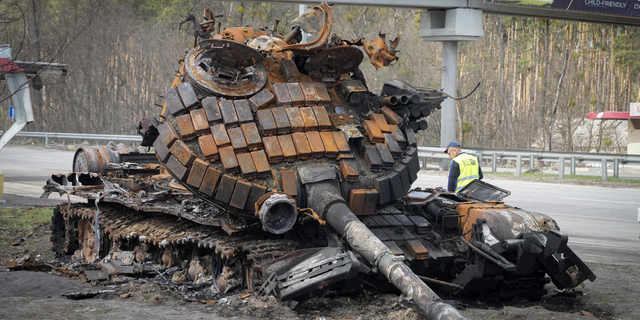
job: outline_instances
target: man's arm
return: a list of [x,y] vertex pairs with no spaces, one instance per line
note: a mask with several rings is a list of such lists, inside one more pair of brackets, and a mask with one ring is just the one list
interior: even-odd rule
[[452,161],[450,167],[448,183],[447,190],[452,192],[456,190],[457,180],[459,176],[460,172],[459,164],[455,161]]

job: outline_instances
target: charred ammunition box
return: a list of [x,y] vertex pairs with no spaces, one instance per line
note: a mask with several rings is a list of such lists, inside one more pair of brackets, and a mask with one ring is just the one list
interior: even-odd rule
[[194,108],[198,105],[199,101],[196,93],[194,88],[190,82],[186,82],[179,86],[178,87],[178,91],[184,105],[186,109]]
[[243,123],[240,127],[244,134],[248,149],[251,151],[259,149],[262,147],[262,141],[256,125],[252,122],[244,124]]
[[179,138],[175,130],[171,124],[171,123],[167,121],[157,127],[160,136],[165,143],[166,147],[169,148],[174,144],[174,142],[178,140]]
[[238,180],[231,198],[229,205],[238,209],[244,209],[244,207],[251,191],[252,184],[248,182],[242,180]]
[[334,138],[334,142],[335,142],[340,154],[347,154],[351,152],[348,142],[343,132],[342,131],[338,131],[336,132],[332,132]]
[[184,166],[189,167],[195,158],[195,156],[189,147],[182,141],[178,139],[170,149],[171,154]]
[[239,153],[248,151],[247,150],[247,143],[245,139],[244,134],[241,128],[237,127],[233,128],[226,129],[231,142],[231,144],[234,150],[234,152]]
[[218,148],[229,146],[231,142],[228,135],[226,130],[224,124],[219,124],[211,126],[211,132],[216,144]]
[[331,98],[329,95],[325,85],[322,83],[318,82],[314,82],[314,87],[315,85],[316,92],[320,100],[320,103],[325,103],[323,104],[329,103],[331,102]]
[[392,168],[395,162],[393,157],[389,149],[386,145],[382,144],[377,144],[375,145],[379,153],[384,167],[388,168]]
[[276,163],[283,161],[283,153],[279,143],[277,137],[273,136],[274,137],[264,137],[263,139],[264,149],[270,163]]
[[416,240],[411,240],[405,241],[405,246],[410,253],[418,259],[424,259],[428,258],[428,251],[418,239],[414,239]]
[[191,118],[190,114],[184,114],[186,115],[181,115],[176,117],[176,123],[178,127],[180,134],[181,139],[184,140],[189,140],[193,139],[196,135],[195,129]]
[[187,167],[180,163],[176,157],[172,155],[169,159],[166,164],[167,170],[173,173],[179,180],[183,180],[186,178],[188,171]]
[[320,97],[318,96],[314,83],[310,82],[301,82],[300,85],[304,94],[306,102],[305,103],[306,106],[315,106],[321,103]]
[[310,157],[312,153],[312,151],[308,141],[306,137],[305,133],[292,133],[291,136],[296,150],[300,159],[306,159]]
[[401,130],[395,125],[390,125],[390,130],[391,128],[392,133],[396,139],[396,142],[397,140],[399,146],[403,149],[407,147],[407,142],[405,137]]
[[166,104],[166,109],[170,114],[174,116],[181,113],[185,111],[185,108],[181,98],[179,97],[178,89],[174,87],[165,92],[163,96],[165,100]]
[[219,149],[220,159],[222,163],[225,173],[232,173],[230,174],[236,173],[239,169],[239,165],[235,154],[232,146],[227,146],[229,147],[224,147]]
[[274,101],[275,101],[275,97],[271,92],[266,89],[263,89],[252,97],[249,100],[250,107],[253,112],[257,112],[258,110],[263,108]]
[[261,129],[263,135],[271,135],[277,133],[277,128],[276,123],[272,114],[272,109],[262,109],[257,111],[256,116],[257,114],[257,119]]
[[305,133],[308,141],[311,148],[311,153],[312,157],[314,157],[319,158],[324,156],[325,152],[325,150],[324,145],[320,136],[319,132],[315,131],[310,131]]
[[381,217],[387,221],[389,226],[396,227],[398,227],[403,226],[401,222],[396,219],[393,215],[382,215]]
[[366,196],[364,205],[363,210],[363,214],[366,215],[375,214],[376,210],[376,207],[378,199],[378,194],[377,190],[373,189],[366,189]]
[[218,102],[215,97],[208,97],[202,100],[203,109],[205,110],[207,121],[212,124],[218,123],[222,122],[222,116],[219,109]]
[[282,183],[283,192],[290,196],[295,198],[298,194],[297,185],[298,187],[297,179],[295,171],[286,169],[280,171]]
[[398,125],[403,122],[402,121],[402,117],[401,117],[394,111],[385,105],[381,110],[388,124],[394,125]]
[[239,164],[241,173],[244,178],[247,179],[251,179],[255,177],[256,175],[256,168],[254,164],[253,160],[250,154],[248,153],[243,153],[241,154],[237,154],[236,157]]
[[219,170],[211,166],[208,166],[202,182],[200,186],[199,191],[211,197],[212,197],[217,186],[219,180],[222,175],[222,171]]
[[299,109],[305,125],[305,131],[314,131],[318,130],[318,123],[314,112],[312,108],[310,107],[304,107]]
[[299,82],[301,78],[302,74],[299,71],[294,61],[286,59],[282,59],[280,62],[280,69],[287,82]]
[[295,107],[287,107],[289,108],[285,108],[290,124],[292,133],[293,132],[300,132],[304,131],[305,127],[305,124],[301,114],[299,108]]
[[409,127],[405,127],[404,131],[406,138],[408,146],[417,147],[417,142],[414,131],[410,128]]
[[332,132],[320,132],[320,136],[322,140],[323,145],[325,149],[325,156],[331,158],[335,157],[338,155],[339,151],[334,139],[333,134]]
[[364,120],[363,122],[363,126],[367,135],[369,139],[372,143],[384,143],[384,137],[382,133],[376,123],[370,120]]
[[267,188],[261,185],[256,184],[252,184],[251,191],[247,200],[244,208],[245,210],[253,213],[257,213],[256,208],[255,210],[255,205],[259,198],[263,196],[266,192]]
[[228,127],[234,126],[238,124],[239,119],[234,106],[234,102],[231,100],[221,100],[219,103],[220,110],[222,115],[223,123]]
[[385,139],[385,143],[394,159],[395,159],[399,158],[402,154],[402,150],[399,145],[395,137],[395,135],[389,133],[385,133],[384,135]]
[[197,135],[207,134],[209,131],[209,127],[208,123],[204,109],[195,109],[190,112],[192,123],[193,121],[193,126]]
[[296,149],[291,135],[281,135],[283,136],[278,136],[278,142],[281,148],[283,156],[284,161],[293,161],[297,159],[298,154]]
[[266,177],[270,176],[271,172],[271,168],[267,159],[267,157],[265,151],[261,150],[259,151],[255,151],[251,153],[251,156],[254,163],[256,169],[256,173],[259,178]]
[[364,151],[363,153],[364,159],[368,166],[371,171],[379,171],[382,169],[383,163],[379,153],[376,147],[372,146],[366,146],[364,147]]
[[359,173],[356,162],[354,159],[343,159],[339,161],[340,165],[341,171],[345,179],[346,180],[352,182],[357,181],[359,174]]
[[332,124],[328,114],[325,107],[323,106],[314,106],[313,108],[318,124],[318,129],[321,131],[328,131],[332,128]]
[[349,206],[352,212],[356,215],[362,215],[366,197],[366,191],[365,189],[361,189],[353,188],[355,189],[351,189],[350,193],[349,202]]
[[225,204],[228,204],[234,191],[237,180],[237,178],[229,174],[223,174],[216,192],[215,200],[219,201]]
[[374,179],[374,186],[378,192],[378,204],[382,205],[386,204],[392,200],[391,197],[389,181],[387,176],[382,176],[384,177],[378,177]]
[[425,233],[431,231],[432,228],[429,222],[423,218],[419,216],[408,216],[408,217],[415,225],[415,229],[414,229],[416,233]]
[[155,141],[154,140],[153,146],[155,149],[155,153],[158,159],[162,162],[166,162],[170,155],[171,155],[169,150],[166,146],[164,141],[163,141],[161,136],[158,136]]
[[189,173],[186,183],[198,189],[199,189],[209,164],[208,162],[201,159],[195,159]]
[[409,191],[412,182],[409,175],[408,168],[404,165],[400,164],[402,165],[397,166],[395,170],[400,176],[401,181],[403,188],[403,194],[404,194]]
[[389,184],[391,195],[391,199],[393,200],[401,198],[404,194],[404,190],[400,175],[398,172],[393,172],[387,175],[387,176],[389,180]]
[[391,130],[383,114],[382,114],[375,113],[371,115],[370,120],[374,121],[381,131],[383,133],[391,133]]
[[415,226],[415,225],[406,215],[402,214],[397,214],[399,215],[393,215],[393,217],[397,219],[402,225],[404,227],[408,229],[409,230],[413,230]]
[[287,83],[287,88],[288,88],[291,99],[291,105],[295,107],[300,107],[304,106],[306,99],[303,91],[299,83],[295,82],[297,83]]
[[396,242],[392,241],[384,241],[383,244],[388,247],[391,252],[395,255],[401,256],[405,254],[397,244]]
[[277,105],[281,107],[287,107],[292,106],[292,100],[286,83],[278,83],[272,85],[272,89],[273,93],[275,96]]
[[388,236],[386,232],[385,232],[381,229],[371,229],[372,233],[378,238],[385,243],[387,243],[389,240],[390,242],[390,237]]
[[278,134],[285,134],[290,132],[291,130],[289,119],[287,115],[286,111],[284,107],[277,107],[271,109],[272,114],[276,124]]
[[234,103],[235,108],[237,116],[238,116],[238,121],[240,124],[249,122],[253,121],[253,117],[248,100],[244,99],[239,99],[241,100],[235,100]]

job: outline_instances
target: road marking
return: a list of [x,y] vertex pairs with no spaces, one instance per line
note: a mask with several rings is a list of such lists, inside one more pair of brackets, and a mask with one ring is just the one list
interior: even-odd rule
[[600,202],[604,202],[613,203],[611,202],[626,204],[631,204],[640,205],[640,202],[629,202],[610,200],[596,200],[592,199],[574,198],[566,198],[566,197],[562,199],[574,200],[587,201]]

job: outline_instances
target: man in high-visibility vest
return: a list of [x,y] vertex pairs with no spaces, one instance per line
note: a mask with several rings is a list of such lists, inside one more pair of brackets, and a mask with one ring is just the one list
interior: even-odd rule
[[447,153],[452,160],[449,168],[448,185],[447,190],[457,192],[474,180],[481,179],[484,177],[483,176],[478,159],[474,156],[470,154],[464,153],[461,151],[460,144],[456,142],[451,142],[447,147],[443,153]]

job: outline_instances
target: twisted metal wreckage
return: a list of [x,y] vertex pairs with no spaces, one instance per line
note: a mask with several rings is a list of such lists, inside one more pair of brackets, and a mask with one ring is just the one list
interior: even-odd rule
[[[85,263],[76,272],[91,280],[108,280],[120,274],[144,273],[150,260],[165,269],[183,268],[183,278],[196,283],[212,283],[217,292],[254,291],[272,295],[293,305],[332,289],[344,294],[361,290],[364,279],[381,284],[388,281],[423,310],[430,319],[463,319],[456,309],[445,303],[424,282],[459,293],[492,292],[509,296],[539,296],[545,293],[543,286],[551,280],[559,289],[572,288],[595,276],[567,245],[567,235],[559,231],[555,221],[546,215],[511,207],[501,201],[509,192],[477,180],[457,194],[437,189],[410,189],[420,171],[415,132],[427,129],[426,117],[448,96],[440,90],[415,88],[399,81],[386,81],[379,96],[369,91],[358,66],[363,59],[362,47],[376,69],[395,62],[399,38],[389,42],[382,33],[376,41],[346,40],[330,34],[333,22],[331,8],[324,2],[293,21],[293,28],[285,37],[265,28],[239,27],[221,30],[220,23],[207,8],[201,24],[191,14],[183,21],[192,23],[196,45],[180,61],[182,65],[170,89],[163,95],[165,102],[161,115],[143,119],[138,126],[145,146],[153,146],[156,153],[147,153],[147,148],[82,148],[76,153],[72,173],[51,175],[44,193],[73,194],[89,201],[58,206],[52,220],[54,250],[59,257],[73,255]],[[303,31],[316,37],[310,43],[299,43]]]

